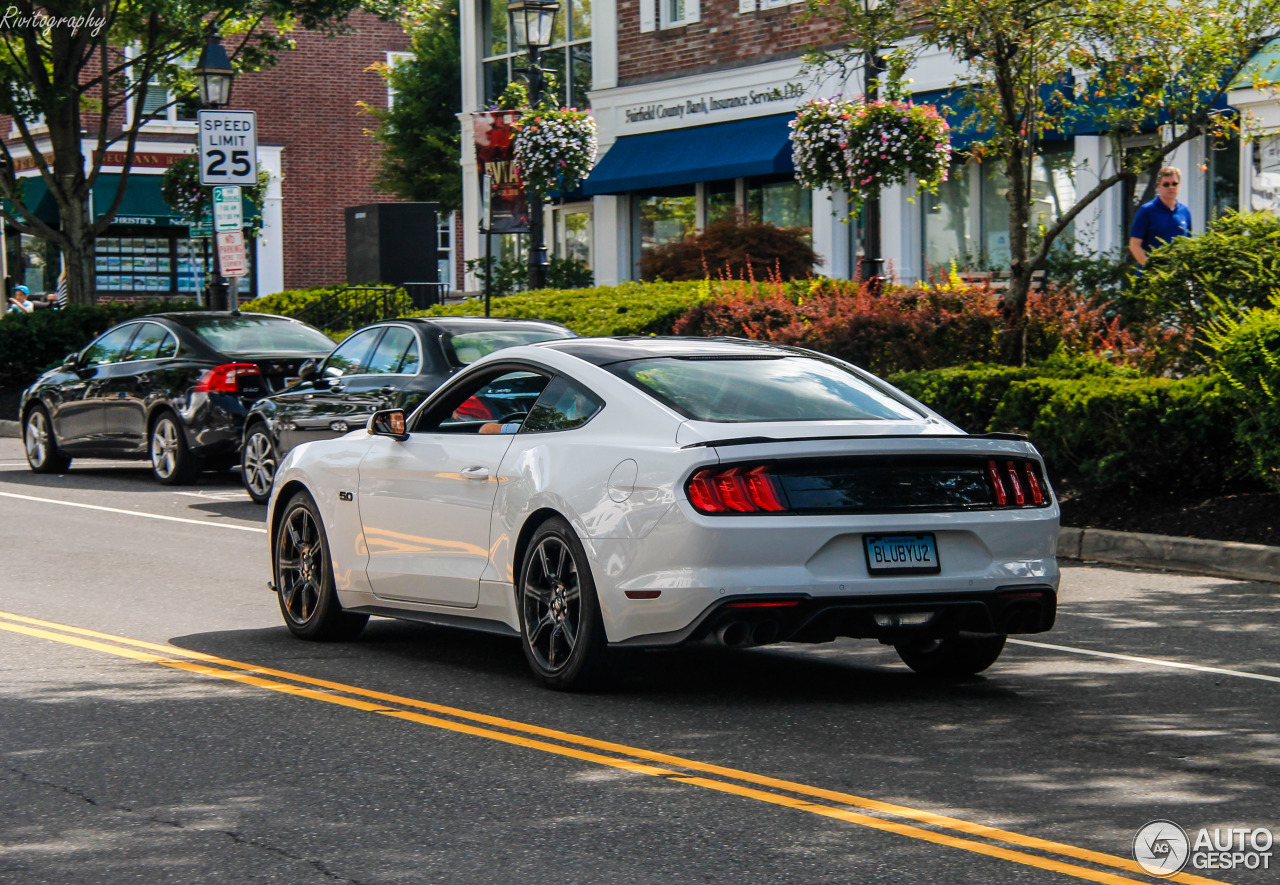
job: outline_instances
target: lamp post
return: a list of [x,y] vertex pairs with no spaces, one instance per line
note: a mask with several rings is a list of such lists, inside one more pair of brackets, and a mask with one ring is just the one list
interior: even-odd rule
[[[869,191],[863,204],[862,242],[863,253],[859,274],[860,279],[867,284],[871,293],[879,295],[883,284],[882,268],[884,260],[882,256],[880,191],[878,187]],[[863,50],[864,60],[864,101],[869,105],[877,100],[880,74],[885,70],[884,59],[880,54],[879,32],[876,28],[874,33],[864,36],[868,41]],[[864,9],[869,16],[879,5],[878,0],[863,0]]]
[[[542,102],[545,83],[544,73],[540,66],[540,52],[551,44],[555,18],[560,8],[559,0],[510,0],[508,7],[513,46],[528,50],[528,63],[529,104],[535,108]],[[543,228],[543,202],[545,195],[526,188],[530,216],[529,289],[545,288],[549,263]]]
[[[215,23],[211,25],[203,48],[193,72],[197,80],[200,106],[206,108],[215,109],[228,105],[235,74]],[[222,275],[215,245],[213,258],[214,270],[210,287],[209,308],[214,309],[224,309],[227,305],[227,288],[225,279]]]

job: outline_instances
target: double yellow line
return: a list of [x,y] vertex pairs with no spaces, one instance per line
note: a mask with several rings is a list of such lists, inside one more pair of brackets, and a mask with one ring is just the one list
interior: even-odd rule
[[[853,824],[1095,882],[1134,885],[1152,880],[1126,878],[1099,867],[1146,875],[1132,860],[908,807],[578,735],[511,720],[175,648],[0,611],[0,630],[52,641],[398,719],[764,802]],[[1183,873],[1164,880],[1199,885],[1222,885],[1221,881]],[[1083,866],[1069,861],[1081,861],[1094,866]]]

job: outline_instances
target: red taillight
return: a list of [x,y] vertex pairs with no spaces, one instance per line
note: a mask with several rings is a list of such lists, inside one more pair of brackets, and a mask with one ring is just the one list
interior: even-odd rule
[[726,604],[725,608],[768,608],[791,607],[798,605],[798,600],[793,600],[789,601],[774,601],[752,602],[739,602]]
[[992,484],[996,497],[996,502],[998,506],[1005,506],[1007,502],[1007,495],[996,464],[995,460],[989,460],[987,466],[988,477]]
[[730,511],[744,513],[765,511],[778,512],[788,510],[782,499],[779,486],[767,467],[762,465],[751,469],[734,467],[723,470],[705,469],[698,472],[687,482],[686,489],[691,504],[699,511],[705,513],[722,513]]
[[1023,505],[1027,502],[1018,473],[1017,468],[1014,461],[1008,461],[1006,466],[1016,504]]
[[1038,479],[1035,467],[1030,462],[1025,465],[1028,486],[1031,492],[1033,503],[1039,505],[1044,503],[1044,495]]
[[218,366],[207,371],[199,380],[194,389],[197,392],[239,393],[239,378],[246,376],[262,376],[259,367],[251,363],[232,363]]

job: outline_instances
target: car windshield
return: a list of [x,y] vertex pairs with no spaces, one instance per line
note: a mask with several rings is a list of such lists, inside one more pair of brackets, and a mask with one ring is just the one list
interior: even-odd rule
[[311,326],[281,318],[248,315],[239,317],[201,317],[183,318],[184,325],[219,352],[233,356],[270,354],[304,356],[326,354],[334,348],[334,342],[321,332]]
[[459,332],[445,335],[446,349],[455,365],[461,366],[468,365],[493,352],[505,348],[571,337],[572,333],[567,330],[548,326],[540,328],[504,328],[488,330]]
[[752,358],[689,357],[643,359],[614,364],[606,368],[692,420],[728,423],[857,420],[913,420],[923,416],[851,371],[819,359],[802,357]]

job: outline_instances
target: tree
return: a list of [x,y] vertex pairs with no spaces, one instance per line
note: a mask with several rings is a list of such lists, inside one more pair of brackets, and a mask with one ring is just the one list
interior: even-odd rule
[[[919,37],[915,47],[947,50],[961,68],[952,85],[963,94],[962,106],[976,130],[985,136],[972,150],[998,164],[1007,178],[1010,215],[1010,283],[1005,303],[1014,322],[1022,322],[1034,272],[1044,268],[1054,245],[1083,210],[1126,177],[1161,164],[1183,144],[1205,134],[1223,134],[1238,125],[1234,116],[1215,107],[1249,62],[1280,27],[1280,0],[1240,4],[1232,0],[989,0],[891,0],[898,19],[911,21]],[[1076,195],[1076,202],[1038,230],[1032,230],[1032,177],[1039,143],[1049,134],[1085,128],[1110,138],[1115,164],[1095,171],[1097,182]],[[874,33],[883,28],[883,12],[846,0],[809,0],[816,13],[835,19],[846,34]],[[814,60],[821,63],[855,56],[865,50],[855,38],[846,50]],[[1155,138],[1140,150],[1124,151],[1123,140],[1141,133]],[[1260,85],[1262,70],[1252,74]]]
[[412,28],[411,57],[382,69],[384,76],[395,97],[387,110],[362,105],[377,121],[377,127],[368,132],[385,147],[375,183],[379,189],[408,200],[438,202],[442,215],[462,208],[462,180],[460,164],[460,128],[457,117],[461,109],[461,69],[458,0],[444,0]]
[[[393,13],[392,0],[365,0],[212,0],[68,0],[42,7],[16,0],[0,18],[0,113],[9,117],[28,156],[24,160],[38,170],[61,215],[60,228],[41,221],[24,201],[23,187],[9,141],[0,141],[0,194],[7,200],[0,213],[7,224],[55,244],[62,252],[71,302],[91,303],[92,241],[111,225],[124,196],[139,134],[146,122],[164,116],[171,105],[195,93],[194,78],[182,62],[195,59],[214,25],[226,35],[229,52],[238,71],[254,70],[273,64],[278,52],[293,47],[288,33],[293,26],[332,33],[340,30],[346,17],[359,6],[386,17]],[[89,217],[89,196],[109,150],[122,150],[124,159],[114,200],[96,220]],[[143,109],[149,93],[158,89],[174,99],[147,113],[126,114],[127,108]],[[90,163],[86,163],[85,141],[92,145]]]

